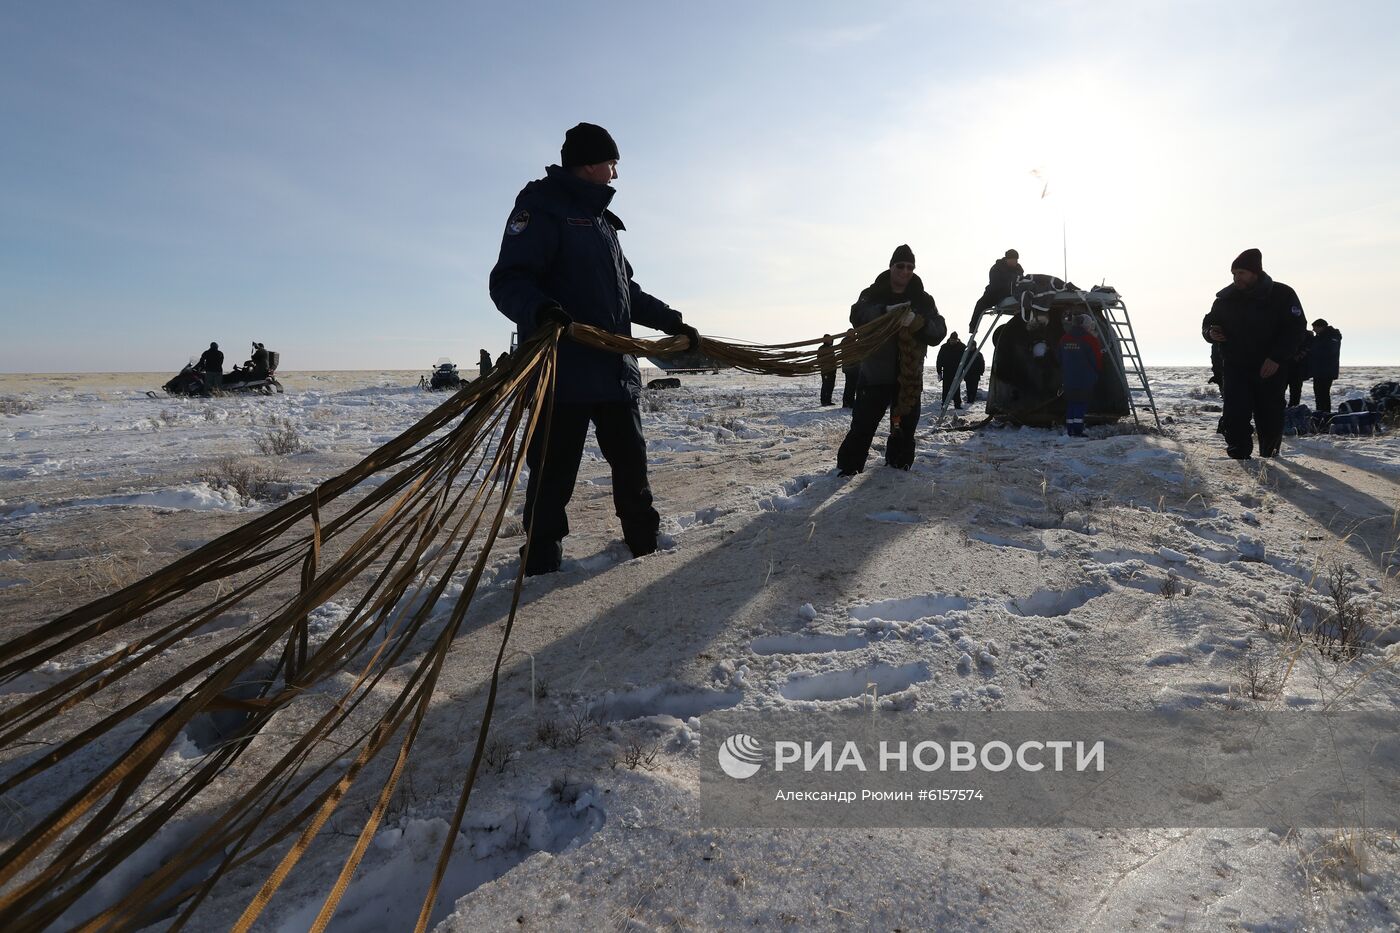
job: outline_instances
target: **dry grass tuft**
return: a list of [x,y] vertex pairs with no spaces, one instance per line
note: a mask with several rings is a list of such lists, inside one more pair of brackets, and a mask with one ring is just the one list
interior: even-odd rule
[[255,437],[254,442],[258,452],[265,456],[275,456],[286,455],[298,452],[307,446],[303,440],[297,426],[291,420],[274,417],[270,419],[271,429]]

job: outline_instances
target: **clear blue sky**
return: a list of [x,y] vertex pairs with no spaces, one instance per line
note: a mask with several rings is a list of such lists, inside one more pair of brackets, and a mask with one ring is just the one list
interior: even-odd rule
[[515,193],[557,158],[564,129],[582,119],[609,127],[622,150],[614,209],[627,221],[624,246],[642,284],[706,333],[778,343],[841,329],[852,300],[905,241],[952,328],[963,332],[991,261],[1013,245],[1030,271],[1060,272],[1062,227],[1067,231],[1070,277],[1082,285],[1107,279],[1128,298],[1148,364],[1206,364],[1198,323],[1240,249],[1261,247],[1266,270],[1297,288],[1310,317],[1325,316],[1344,331],[1343,364],[1400,363],[1400,316],[1392,311],[1390,271],[1400,245],[1398,3],[710,3],[579,3],[75,2],[9,3],[0,26],[0,371],[169,370],[216,339],[238,359],[254,338],[283,353],[283,369],[425,368],[444,354],[468,365],[482,346],[503,350],[512,327],[491,305],[485,285]]

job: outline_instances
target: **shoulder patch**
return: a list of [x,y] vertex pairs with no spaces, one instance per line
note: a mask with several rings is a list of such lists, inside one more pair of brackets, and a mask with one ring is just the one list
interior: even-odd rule
[[526,229],[530,220],[530,215],[528,210],[522,209],[512,216],[508,223],[505,231],[507,235],[512,236],[518,235]]
[[1302,316],[1303,313],[1301,307],[1296,305],[1291,308],[1291,313],[1295,316]]

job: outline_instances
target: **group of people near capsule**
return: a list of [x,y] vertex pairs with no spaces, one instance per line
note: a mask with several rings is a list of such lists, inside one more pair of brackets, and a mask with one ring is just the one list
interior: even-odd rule
[[1247,248],[1231,264],[1233,283],[1217,293],[1213,306],[1202,322],[1202,336],[1212,344],[1213,381],[1220,383],[1223,410],[1218,430],[1225,436],[1227,453],[1232,459],[1251,460],[1256,434],[1260,457],[1277,457],[1283,437],[1286,407],[1300,404],[1303,381],[1313,378],[1318,412],[1331,412],[1330,387],[1339,374],[1341,332],[1320,317],[1313,322],[1311,335],[1301,303],[1294,289],[1264,273],[1261,250]]
[[[243,366],[235,364],[226,375],[232,380],[247,378],[263,378],[270,374],[270,355],[262,343],[252,342],[250,358]],[[203,352],[195,366],[196,370],[204,374],[207,387],[212,390],[220,389],[225,375],[223,371],[224,355],[216,342],[211,342],[208,349]]]
[[[506,221],[497,262],[488,277],[492,301],[526,339],[544,327],[566,328],[576,321],[628,337],[633,322],[687,339],[686,350],[700,349],[700,334],[681,314],[640,287],[619,243],[624,221],[611,210],[620,151],[612,136],[601,126],[581,122],[566,132],[558,163],[520,191]],[[547,429],[534,433],[525,456],[529,469],[524,516],[529,539],[521,552],[527,576],[559,571],[569,526],[567,514],[590,424],[612,472],[612,495],[627,547],[638,558],[656,551],[660,521],[649,484],[640,413],[640,370],[636,358],[565,340],[559,342],[553,408]],[[886,463],[907,470],[913,465],[918,403],[908,409],[899,389],[901,368],[922,370],[927,348],[942,342],[947,326],[915,270],[915,255],[903,244],[853,306],[844,342],[855,339],[854,328],[897,309],[906,337],[889,339],[848,368],[843,404],[852,409],[852,425],[838,452],[838,471],[846,476],[863,471],[875,433],[888,410],[892,416]],[[1083,410],[1101,365],[1101,351],[1091,335],[1073,323],[1060,346],[1062,363],[1081,367],[1086,379],[1067,377],[1066,392],[1080,420],[1067,419],[1067,429],[1082,436]],[[985,299],[989,307],[1010,294],[1021,269],[1013,250],[993,266]],[[836,369],[832,339],[823,352],[823,404],[831,403]],[[952,388],[962,351],[956,348],[938,367],[947,388]],[[969,398],[975,398],[981,368],[966,374]],[[918,360],[900,360],[900,344],[913,348]]]
[[[526,339],[542,327],[566,328],[576,321],[628,337],[634,322],[687,339],[685,350],[699,349],[701,336],[678,312],[640,287],[619,243],[625,224],[611,209],[620,151],[603,127],[581,122],[566,132],[558,163],[520,191],[508,217],[488,287],[494,303]],[[639,557],[656,551],[660,517],[653,505],[639,405],[640,371],[636,358],[565,340],[559,343],[554,403],[547,429],[533,434],[526,456],[529,469],[524,518],[530,536],[522,552],[527,576],[558,571],[569,526],[567,514],[590,424],[612,472],[612,494],[628,548]],[[1278,454],[1290,364],[1304,351],[1306,324],[1295,290],[1263,273],[1261,251],[1251,248],[1232,263],[1233,283],[1219,293],[1201,328],[1204,338],[1219,348],[1225,440],[1230,457],[1249,459],[1257,431],[1262,457]],[[922,371],[925,353],[947,335],[947,326],[918,274],[913,249],[902,244],[852,307],[844,342],[857,339],[853,329],[891,312],[900,313],[901,336],[888,339],[847,369],[843,404],[852,409],[852,422],[836,458],[839,473],[848,476],[863,471],[875,432],[888,412],[891,424],[886,464],[906,470],[912,465],[919,406],[900,391],[900,371]],[[1103,352],[1087,314],[1068,318],[1058,349],[1066,401],[1066,430],[1082,437],[1089,398],[1104,367]],[[992,266],[986,291],[974,307],[974,333],[978,315],[1010,295],[1023,272],[1014,249]],[[1334,380],[1339,332],[1318,320],[1310,370],[1320,388]],[[955,406],[961,404],[956,377],[965,349],[954,333],[939,355],[937,370]],[[830,335],[819,352],[823,404],[832,404],[837,356]],[[980,369],[967,382],[969,400],[975,398]]]

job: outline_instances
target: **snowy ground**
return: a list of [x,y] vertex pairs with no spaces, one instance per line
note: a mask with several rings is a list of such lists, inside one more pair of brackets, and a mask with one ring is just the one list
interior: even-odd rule
[[[1400,505],[1400,444],[1393,437],[1288,439],[1277,463],[1229,462],[1213,429],[1219,402],[1202,369],[1158,369],[1150,374],[1168,432],[1162,437],[1097,427],[1081,442],[1039,429],[933,432],[927,406],[912,471],[884,469],[879,438],[865,474],[843,481],[831,469],[848,413],[817,405],[817,382],[731,374],[684,378],[681,390],[646,394],[644,419],[666,550],[630,560],[613,515],[607,466],[590,445],[574,498],[564,572],[527,582],[510,671],[494,728],[501,765],[482,776],[436,912],[443,929],[865,928],[1360,929],[1395,926],[1400,848],[1394,835],[1361,826],[1288,834],[1270,830],[997,831],[941,830],[710,830],[697,825],[698,760],[703,713],[855,706],[871,681],[889,702],[920,710],[1308,707],[1339,698],[1350,708],[1395,708],[1400,599],[1392,564]],[[288,379],[286,396],[189,400],[144,395],[168,376],[0,376],[0,437],[0,623],[16,632],[133,580],[350,465],[442,401],[415,388],[418,373],[316,373]],[[412,768],[331,929],[410,929],[470,755],[470,736],[520,537],[501,540],[494,579],[473,605]],[[367,807],[353,800],[273,902],[262,929],[306,930]],[[1339,663],[1310,648],[1289,668],[1279,623],[1295,614],[1305,630],[1324,618],[1334,576],[1363,620],[1368,647],[1360,659]],[[201,911],[198,929],[225,929],[250,896],[252,877],[232,880]],[[178,851],[183,827],[112,879],[115,890]],[[16,839],[27,812],[65,789],[50,786],[8,803],[4,839]],[[1333,391],[1340,400],[1400,372],[1347,369]],[[63,669],[59,663],[4,686],[4,703],[44,686]],[[202,753],[198,733],[170,755],[172,772]],[[259,456],[279,436],[299,439],[297,452]],[[312,631],[347,610],[333,602],[319,610]],[[248,496],[227,481],[256,466]],[[221,638],[243,619],[196,637]]]

